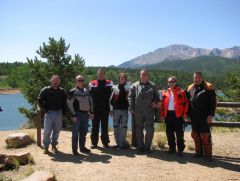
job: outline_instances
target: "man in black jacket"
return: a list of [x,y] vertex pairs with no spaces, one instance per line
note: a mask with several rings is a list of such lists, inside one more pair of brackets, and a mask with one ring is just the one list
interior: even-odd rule
[[110,110],[109,101],[111,93],[111,89],[113,84],[111,80],[106,80],[105,77],[105,72],[104,70],[100,68],[97,72],[97,80],[94,80],[90,81],[89,86],[89,91],[92,97],[94,105],[94,118],[92,121],[92,135],[91,133],[92,148],[96,148],[98,143],[98,138],[100,122],[101,122],[101,140],[104,147],[108,149],[109,145],[108,124],[109,114]]
[[202,157],[204,153],[204,158],[208,161],[212,161],[212,145],[210,127],[211,122],[212,124],[212,119],[215,113],[216,105],[216,94],[212,84],[211,84],[207,82],[203,81],[202,74],[201,72],[197,72],[195,73],[194,74],[194,83],[190,85],[189,86],[187,91],[190,104],[189,109],[189,116],[191,120],[192,127],[192,131],[191,135],[194,140],[195,144],[195,149],[196,153],[195,157]]
[[[48,150],[50,142],[52,144],[52,148],[53,152],[57,153],[58,151],[57,147],[59,134],[62,127],[62,114],[66,114],[66,91],[62,88],[60,87],[60,83],[61,81],[58,75],[53,75],[50,80],[51,84],[51,86],[45,87],[41,90],[39,95],[38,98],[39,105],[44,112],[46,112],[44,118],[44,131],[43,135],[44,153],[47,154],[50,152]],[[51,135],[51,140],[50,138]]]

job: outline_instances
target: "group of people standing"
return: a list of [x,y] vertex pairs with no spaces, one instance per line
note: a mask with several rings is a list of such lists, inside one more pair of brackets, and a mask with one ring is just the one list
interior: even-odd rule
[[147,154],[151,153],[151,146],[154,134],[154,119],[156,115],[156,107],[160,110],[160,118],[166,122],[166,132],[169,148],[168,153],[172,154],[177,152],[178,156],[182,156],[185,147],[184,140],[184,129],[183,127],[185,122],[191,122],[192,126],[192,137],[195,143],[195,157],[204,157],[207,161],[212,161],[212,146],[210,129],[210,125],[216,109],[216,95],[213,86],[209,83],[204,81],[201,72],[194,72],[194,83],[190,85],[186,91],[185,91],[177,85],[177,79],[174,75],[168,78],[168,89],[163,92],[161,101],[157,87],[153,82],[149,81],[149,75],[146,69],[140,70],[140,80],[131,85],[127,81],[127,77],[125,73],[120,73],[118,79],[118,84],[114,86],[112,80],[105,80],[105,70],[100,68],[97,72],[97,79],[90,81],[88,88],[84,87],[84,76],[78,75],[75,80],[76,86],[67,93],[64,89],[60,87],[60,79],[58,75],[53,75],[50,80],[51,85],[42,89],[39,94],[38,101],[41,108],[45,111],[43,140],[44,148],[44,153],[49,153],[49,145],[52,144],[52,151],[56,153],[58,150],[56,146],[62,124],[62,115],[67,113],[67,107],[72,117],[72,152],[74,156],[79,155],[78,148],[78,144],[80,152],[85,153],[92,152],[85,147],[86,137],[88,131],[89,119],[92,119],[91,143],[92,143],[91,149],[98,149],[99,129],[101,125],[101,140],[104,148],[109,148],[108,121],[109,115],[113,117],[113,126],[116,145],[111,148],[120,149],[124,149],[128,147],[126,140],[128,121],[128,110],[130,110],[132,116],[134,116],[136,135],[136,145],[138,154]]

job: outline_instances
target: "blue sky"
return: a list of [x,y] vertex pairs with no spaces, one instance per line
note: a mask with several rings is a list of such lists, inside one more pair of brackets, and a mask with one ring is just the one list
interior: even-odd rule
[[236,0],[128,0],[38,0],[0,0],[0,62],[8,62],[19,61],[26,62],[26,57],[33,58],[37,56],[36,51],[43,42],[47,42],[49,37],[53,37],[57,39],[63,37],[70,45],[69,54],[73,55],[78,52],[85,60],[87,66],[100,66],[117,65],[141,55],[172,44],[185,44],[193,47],[206,48],[226,48],[234,46],[240,46],[240,1]]

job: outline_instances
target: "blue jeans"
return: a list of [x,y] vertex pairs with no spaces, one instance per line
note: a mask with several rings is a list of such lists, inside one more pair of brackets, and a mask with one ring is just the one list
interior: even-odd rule
[[116,144],[121,147],[124,147],[126,144],[127,126],[128,120],[128,110],[118,110],[114,109],[113,112],[113,119],[114,133]]
[[79,139],[79,144],[80,150],[84,148],[85,146],[86,141],[86,137],[88,130],[88,123],[89,117],[88,112],[77,112],[77,121],[71,123],[73,124],[72,129],[72,150],[73,152],[77,151],[78,147],[78,141]]
[[58,143],[58,139],[60,131],[62,127],[62,110],[57,110],[59,111],[49,111],[45,114],[44,119],[44,127],[43,140],[44,148],[48,148],[50,143],[53,145],[57,145]]

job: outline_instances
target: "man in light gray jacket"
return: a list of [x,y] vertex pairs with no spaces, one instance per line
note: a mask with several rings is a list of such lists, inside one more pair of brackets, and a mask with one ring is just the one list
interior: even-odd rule
[[[140,81],[135,82],[131,87],[130,92],[130,109],[132,113],[135,117],[136,135],[137,150],[139,154],[143,154],[144,153],[148,154],[152,151],[150,151],[152,141],[154,134],[154,117],[155,113],[154,108],[158,108],[159,98],[159,93],[157,88],[155,84],[152,82],[148,80],[148,72],[145,68],[140,71]],[[144,142],[144,135],[143,131],[144,127],[146,131],[145,140]]]
[[79,138],[79,143],[80,151],[84,153],[88,153],[91,151],[85,147],[86,137],[86,135],[88,131],[88,120],[93,118],[93,102],[91,96],[89,92],[85,87],[84,89],[84,77],[80,75],[79,74],[76,78],[76,87],[71,90],[70,91],[68,95],[67,103],[69,110],[72,115],[72,151],[75,156],[80,155],[77,151],[78,145],[78,140]]

